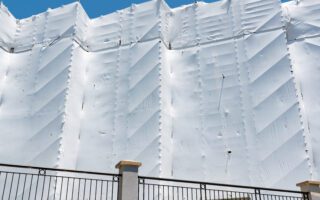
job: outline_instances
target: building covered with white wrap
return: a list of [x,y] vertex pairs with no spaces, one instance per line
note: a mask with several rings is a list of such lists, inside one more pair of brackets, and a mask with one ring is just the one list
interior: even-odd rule
[[128,159],[142,161],[141,174],[145,175],[273,187],[294,188],[296,183],[304,179],[320,179],[320,0],[300,0],[281,4],[278,0],[224,0],[212,3],[200,2],[172,9],[163,0],[155,0],[140,4],[91,20],[79,3],[73,3],[23,19],[16,19],[3,4],[0,9],[0,163],[7,163],[110,172],[115,171],[114,166],[119,160]]

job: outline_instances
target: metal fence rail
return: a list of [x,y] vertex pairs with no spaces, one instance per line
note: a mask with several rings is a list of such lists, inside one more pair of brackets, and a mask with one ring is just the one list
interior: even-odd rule
[[[2,164],[0,164],[0,200],[132,200],[229,200],[309,200],[309,193],[290,190],[234,185],[172,179],[150,177],[138,176],[138,170],[133,170],[132,162],[126,167],[119,168],[120,174],[115,174],[72,170],[48,168]],[[136,169],[142,164],[135,165]],[[124,166],[129,163],[123,162]]]
[[181,180],[172,179],[168,179],[149,177],[145,177],[139,176],[139,200],[309,200],[308,193],[297,191],[266,188],[233,185],[214,183],[200,182]]
[[117,200],[118,192],[119,175],[117,174],[103,173],[80,171],[60,169],[47,168],[2,164],[0,164],[0,199],[3,200],[69,200]]

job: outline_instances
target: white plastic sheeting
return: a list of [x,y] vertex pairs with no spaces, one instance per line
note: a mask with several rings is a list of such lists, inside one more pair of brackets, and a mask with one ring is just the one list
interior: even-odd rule
[[283,9],[287,23],[288,45],[293,67],[294,76],[296,77],[297,84],[297,88],[300,93],[301,99],[301,113],[305,121],[304,127],[306,136],[311,143],[307,144],[312,147],[307,149],[312,151],[313,159],[313,164],[310,166],[315,169],[311,172],[315,178],[319,178],[320,172],[320,136],[319,132],[320,130],[319,117],[320,111],[319,102],[320,104],[319,83],[320,79],[319,72],[320,62],[319,64],[320,46],[320,1],[305,0],[298,3],[291,2],[283,5]]
[[320,26],[320,1],[303,0],[298,3],[292,2],[281,5],[277,0],[226,0],[213,3],[200,2],[171,10],[163,1],[158,0],[137,5],[94,19],[89,19],[79,3],[74,3],[24,19],[16,20],[3,4],[0,10],[0,162],[113,172],[115,163],[123,159],[139,160],[143,163],[141,174],[146,175],[286,188],[294,188],[296,183],[305,179],[318,178],[319,168],[319,101],[317,81]]

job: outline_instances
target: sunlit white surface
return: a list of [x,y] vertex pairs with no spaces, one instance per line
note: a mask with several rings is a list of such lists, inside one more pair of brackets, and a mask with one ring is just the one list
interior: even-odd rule
[[318,80],[320,44],[320,1],[309,0],[281,4],[276,0],[225,0],[213,3],[200,2],[172,9],[164,2],[159,0],[136,5],[95,19],[89,19],[79,3],[74,3],[17,21],[2,4],[0,12],[0,162],[111,172],[115,172],[114,166],[119,160],[128,159],[142,161],[141,174],[145,175],[286,188],[295,188],[295,184],[306,179],[317,179],[320,171],[319,148],[320,113]]

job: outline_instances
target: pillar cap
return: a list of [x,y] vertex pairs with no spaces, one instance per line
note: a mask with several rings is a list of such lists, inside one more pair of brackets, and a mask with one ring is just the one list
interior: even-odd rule
[[309,185],[320,186],[320,181],[308,180],[306,181],[304,181],[296,184],[296,186],[301,186],[299,187]]
[[117,163],[115,167],[119,169],[125,166],[136,167],[138,168],[139,167],[143,164],[140,162],[128,160],[124,160],[120,161],[119,163]]

